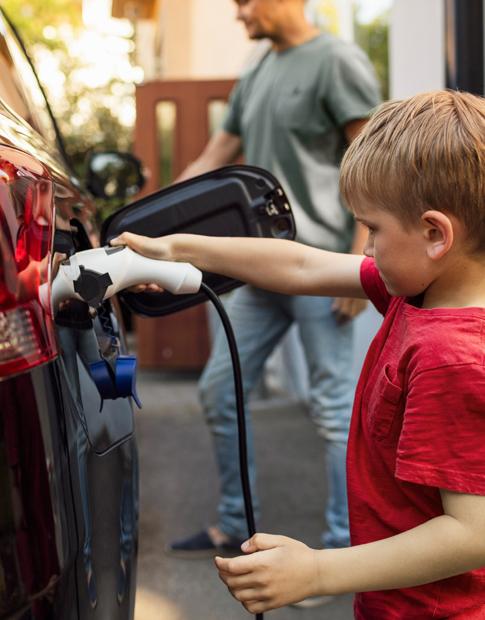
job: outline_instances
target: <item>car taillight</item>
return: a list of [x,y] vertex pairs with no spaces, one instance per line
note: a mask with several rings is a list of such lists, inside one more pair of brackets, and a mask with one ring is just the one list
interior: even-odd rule
[[53,322],[48,304],[41,304],[41,291],[44,300],[50,298],[50,266],[53,230],[53,194],[52,183],[45,173],[43,167],[30,157],[13,149],[1,146],[0,151],[0,379],[23,372],[53,358],[57,353]]

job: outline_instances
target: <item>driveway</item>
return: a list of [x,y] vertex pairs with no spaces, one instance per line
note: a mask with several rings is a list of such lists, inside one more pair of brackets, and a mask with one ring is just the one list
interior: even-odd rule
[[[217,495],[217,479],[210,438],[202,417],[196,394],[195,377],[176,377],[144,371],[138,377],[138,389],[144,408],[135,415],[140,457],[140,539],[136,620],[244,620],[251,617],[230,595],[218,577],[210,559],[189,560],[167,557],[162,550],[168,541],[196,532],[214,520]],[[323,441],[318,437],[302,406],[287,399],[274,397],[255,402],[252,407],[263,516],[260,530],[296,537],[313,546],[318,546],[325,492],[324,479]],[[350,595],[336,598],[324,606],[310,610],[284,608],[265,615],[274,620],[352,620],[352,599]]]

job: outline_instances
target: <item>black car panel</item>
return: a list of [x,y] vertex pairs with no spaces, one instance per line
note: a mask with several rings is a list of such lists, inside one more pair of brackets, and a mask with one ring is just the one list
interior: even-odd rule
[[26,121],[28,127],[32,127],[49,142],[51,152],[55,152],[59,159],[65,151],[59,141],[59,132],[43,90],[30,60],[25,51],[24,46],[13,25],[3,12],[0,12],[0,99]]
[[55,388],[57,381],[53,364],[48,364],[17,377],[0,383],[0,401],[3,405],[0,420],[0,476],[2,491],[0,526],[0,566],[2,573],[0,584],[0,618],[26,607],[31,607],[34,618],[47,618],[62,602],[57,593],[69,592],[76,600],[77,590],[74,572],[65,569],[75,562],[78,545],[78,529],[72,502],[72,484],[69,474],[69,456],[65,450],[66,426],[57,416],[62,409]]

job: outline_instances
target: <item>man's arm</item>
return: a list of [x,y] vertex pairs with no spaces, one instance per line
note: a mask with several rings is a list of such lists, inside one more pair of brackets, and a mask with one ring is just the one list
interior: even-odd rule
[[[351,252],[355,254],[362,254],[367,238],[367,229],[360,222],[356,222],[355,225],[353,242],[352,243]],[[362,118],[349,121],[344,127],[344,131],[347,142],[349,144],[354,140],[364,127],[368,121]]]
[[344,125],[344,133],[348,144],[350,144],[361,131],[368,121],[368,119],[364,118],[355,119],[350,121]]
[[234,162],[240,156],[242,149],[242,143],[241,138],[237,135],[229,133],[222,129],[214,134],[207,144],[200,156],[186,168],[177,178],[174,182],[179,182],[204,173],[217,168]]
[[[367,301],[362,299],[348,298],[339,298],[334,299],[332,310],[340,323],[344,323],[354,318],[364,310],[367,305]],[[350,252],[361,256],[363,252],[367,237],[367,229],[359,222],[355,222],[354,235]],[[366,124],[367,120],[362,118],[349,121],[344,127],[344,134],[349,145]]]
[[227,276],[265,289],[284,294],[366,297],[360,281],[360,266],[364,257],[355,255],[334,253],[321,250],[295,242],[281,239],[254,238],[214,237],[200,235],[178,234],[155,238],[150,238],[129,233],[124,233],[111,241],[111,245],[127,245],[135,251],[149,257],[163,260],[188,262],[202,270]]
[[402,588],[420,585],[443,579],[485,566],[485,497],[441,490],[444,514],[401,534],[371,543],[343,549],[314,550],[299,542],[286,537],[257,534],[243,545],[243,550],[250,555],[233,558],[216,558],[215,561],[221,577],[236,598],[252,613],[267,611],[310,596]]

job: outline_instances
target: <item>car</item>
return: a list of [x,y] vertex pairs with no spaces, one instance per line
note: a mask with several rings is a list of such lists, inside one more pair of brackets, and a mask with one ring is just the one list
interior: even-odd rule
[[[57,125],[20,39],[4,14],[0,13],[0,438],[0,618],[131,618],[133,614],[136,576],[138,469],[130,399],[106,400],[100,412],[101,397],[89,373],[89,364],[101,359],[110,363],[126,350],[116,300],[103,304],[94,317],[87,304],[75,300],[65,304],[56,317],[41,302],[40,290],[51,283],[53,255],[67,256],[99,244],[93,197],[83,189],[70,168]],[[136,181],[141,185],[141,172]]]
[[[98,231],[93,196],[129,200],[143,185],[142,165],[134,156],[115,152],[93,152],[83,183],[72,172],[61,135],[29,57],[13,25],[0,8],[0,554],[0,618],[77,620],[92,619],[129,620],[134,614],[138,528],[138,464],[132,400],[136,359],[127,352],[119,304],[146,316],[161,316],[203,301],[202,294],[177,297],[166,293],[123,293],[95,304],[79,298],[63,300],[56,313],[49,299],[58,269],[75,254],[105,244],[123,230],[155,235],[179,231],[227,235],[261,235],[292,238],[295,225],[283,190],[272,176],[258,169],[241,166],[229,167],[168,188],[126,205],[107,219]],[[228,291],[239,283],[207,273],[203,278],[218,292]],[[129,374],[129,389],[119,387],[117,372],[122,361]]]

